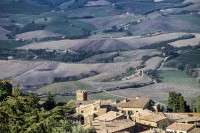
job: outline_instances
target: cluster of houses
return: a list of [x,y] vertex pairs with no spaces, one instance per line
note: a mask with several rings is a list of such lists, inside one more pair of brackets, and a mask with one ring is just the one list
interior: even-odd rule
[[200,133],[200,117],[195,116],[198,115],[193,113],[188,114],[182,113],[183,114],[175,113],[168,113],[160,112],[160,105],[152,100],[148,98],[142,98],[138,97],[132,98],[127,98],[121,101],[113,100],[114,99],[108,100],[87,100],[87,92],[83,90],[78,90],[76,93],[76,115],[79,119],[81,123],[84,127],[92,127],[98,133]]

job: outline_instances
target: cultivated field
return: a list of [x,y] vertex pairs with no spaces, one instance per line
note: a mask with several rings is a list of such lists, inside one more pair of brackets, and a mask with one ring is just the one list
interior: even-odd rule
[[200,64],[200,50],[194,50],[192,51],[191,51],[183,53],[177,57],[172,59],[168,61],[164,64],[164,67],[175,68],[176,68],[176,66],[178,63],[182,63],[184,65],[188,64],[192,65],[196,65]]
[[97,7],[84,7],[72,10],[66,11],[65,14],[67,17],[80,17],[89,16],[98,17],[113,16],[121,14],[121,11],[118,10],[112,6],[101,6]]
[[[46,61],[20,61],[15,60],[11,61],[0,61],[0,79],[11,79],[16,83],[21,83],[25,90],[28,85],[30,89],[33,86],[42,86],[54,82],[55,78],[66,78],[70,79],[70,77],[75,77],[79,79],[84,79],[87,81],[99,81],[106,80],[106,78],[110,78],[114,77],[115,75],[123,73],[127,68],[131,67],[135,67],[139,65],[140,65],[140,61],[136,62],[118,63],[113,63],[105,64],[107,63],[91,64],[85,64],[77,63],[79,64],[67,63],[62,63]],[[98,78],[94,77],[96,76],[90,73],[94,73],[94,72],[98,74]],[[101,73],[108,73],[106,77]],[[92,76],[91,78],[90,80],[90,76]]]
[[104,6],[112,4],[105,0],[98,0],[96,1],[90,1],[85,5],[83,6],[89,6],[87,7],[96,6]]
[[124,90],[119,90],[113,91],[110,93],[128,97],[134,97],[140,95],[138,96],[144,97],[148,97],[153,99],[157,101],[166,101],[168,96],[168,92],[173,91],[179,92],[187,99],[189,99],[193,97],[197,97],[200,93],[200,89],[199,91],[200,85],[197,80],[186,75],[185,72],[177,71],[163,71],[160,76],[161,76],[161,80],[163,80],[163,82],[147,86],[138,88],[132,88]]
[[34,38],[41,39],[41,38],[54,37],[59,37],[63,35],[59,34],[58,34],[51,32],[43,30],[39,30],[35,31],[27,32],[19,34],[16,35],[16,39],[21,39],[26,40]]
[[[155,55],[159,55],[162,53],[154,49],[147,49],[145,50],[140,50],[124,51],[120,52],[120,55],[114,58],[114,62],[123,62],[136,61],[141,60],[143,56],[150,56],[150,57]],[[156,64],[157,64],[157,62],[153,62]]]
[[95,26],[98,29],[104,30],[106,28],[110,28],[114,25],[122,25],[132,22],[136,21],[142,18],[143,17],[139,15],[129,14],[123,14],[121,15],[110,16],[104,17],[100,17],[89,19],[81,19],[81,21],[88,23]]
[[79,89],[86,90],[91,90],[93,89],[92,86],[89,85],[83,82],[79,81],[68,81],[70,82],[66,82],[54,83],[38,89],[34,92],[39,93],[48,93],[49,91],[53,93],[60,93],[71,92],[75,92],[77,90],[81,90]]
[[[63,89],[65,85],[72,89],[77,88],[83,87],[85,88],[82,89],[93,88],[97,89],[113,87],[130,84],[135,83],[151,82],[151,79],[147,77],[138,77],[134,79],[125,81],[120,81],[104,82],[111,79],[116,76],[126,72],[127,68],[131,67],[135,68],[141,64],[141,58],[144,56],[153,56],[161,53],[156,50],[133,50],[135,51],[120,52],[118,57],[114,58],[114,63],[96,63],[92,64],[88,63],[89,64],[81,63],[64,63],[45,61],[22,61],[14,60],[4,61],[0,61],[0,79],[12,79],[14,83],[20,83],[24,89],[34,90],[42,86],[53,83],[56,79],[60,79],[63,83],[56,83],[52,85],[47,86],[44,88],[54,88],[56,92]],[[158,57],[153,57],[151,63],[157,66],[161,61],[156,59]],[[85,60],[86,61],[92,61],[96,60],[95,56],[92,57]],[[75,79],[81,82],[63,82]],[[102,58],[105,58],[105,55],[113,54],[117,52],[113,52],[102,55]],[[151,66],[147,61],[147,65]],[[86,87],[83,86],[85,83]]]
[[6,30],[2,27],[0,25],[0,39],[7,39],[6,33],[7,34],[11,32],[7,30]]
[[151,69],[157,69],[161,63],[164,59],[165,58],[159,57],[153,57],[151,58],[145,62],[145,67],[143,68],[144,70]]
[[150,21],[145,21],[142,23],[140,23],[131,27],[131,31],[133,31],[134,35],[137,35],[150,33],[159,31],[166,32],[182,32],[197,33],[199,32],[200,26],[199,24],[184,19],[179,17],[180,16],[175,16],[171,15],[173,16],[166,16],[168,17],[161,16],[154,19],[148,20]]
[[195,36],[195,38],[183,40],[179,40],[171,43],[169,43],[173,46],[179,47],[191,45],[189,46],[195,46],[200,44],[200,34],[194,34]]
[[53,41],[38,43],[33,43],[19,48],[22,49],[63,49],[82,50],[96,50],[94,51],[103,50],[107,51],[120,50],[131,50],[147,45],[163,41],[174,39],[182,36],[183,35],[187,34],[188,33],[183,33],[177,32],[179,33],[173,33],[163,34],[155,36],[149,37],[127,37],[108,39],[87,39],[69,40]]

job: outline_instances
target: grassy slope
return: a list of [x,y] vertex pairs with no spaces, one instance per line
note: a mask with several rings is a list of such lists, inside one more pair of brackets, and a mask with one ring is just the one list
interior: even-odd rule
[[200,22],[200,15],[193,15],[188,14],[184,15],[176,15],[176,17],[190,22],[196,24],[198,24],[199,26]]
[[0,6],[0,12],[5,13],[19,14],[20,13],[39,13],[47,11],[50,11],[50,8],[48,6],[44,6],[33,4],[29,4],[24,2],[20,3],[15,2],[12,2],[8,3],[1,3]]
[[20,47],[28,44],[28,42],[21,42],[9,40],[0,40],[0,49],[5,49],[3,48],[10,49]]
[[[50,31],[56,33],[62,34],[66,36],[66,37],[75,36],[79,36],[83,35],[83,30],[81,29],[84,29],[88,31],[92,31],[96,29],[91,25],[83,22],[82,22],[78,20],[72,20],[64,18],[61,14],[55,13],[42,13],[44,14],[36,15],[26,15],[22,14],[12,15],[11,14],[10,19],[14,20],[18,23],[26,24],[31,22],[34,21],[37,23],[45,24],[46,26],[44,30]],[[44,20],[44,18],[47,18],[47,21]],[[67,24],[66,22],[67,20]]]
[[[191,77],[187,75],[185,71],[162,71],[161,76],[160,74],[161,78],[163,75],[163,79],[165,86],[167,85],[171,86],[169,85],[178,86],[175,88],[179,88],[180,93],[184,94],[185,96],[185,98],[188,102],[190,104],[192,99],[196,100],[196,98],[199,94],[200,83],[198,83],[198,81],[194,78]],[[193,92],[194,94],[194,95],[192,94]]]
[[[101,100],[116,99],[122,99],[118,97],[117,97],[104,93],[98,93],[94,94],[88,94],[88,99],[93,100],[97,100],[101,99]],[[71,100],[75,100],[75,96],[58,96],[56,97],[55,98],[56,102],[66,102]]]
[[69,81],[71,82],[66,82],[54,83],[38,89],[39,90],[34,91],[37,93],[43,93],[51,91],[53,93],[58,93],[56,92],[60,93],[71,92],[75,92],[77,90],[92,90],[93,88],[89,85],[85,83],[78,81]]
[[193,87],[197,88],[195,87],[200,87],[200,85],[196,79],[189,76],[183,71],[164,71],[162,72],[161,72],[160,76],[164,78],[163,79],[164,83],[169,84],[177,84],[189,86]]
[[183,65],[188,64],[195,65],[200,64],[200,50],[195,50],[197,51],[192,51],[184,53],[173,59],[168,61],[168,62],[165,63],[164,67],[177,67],[175,66],[179,63],[182,63]]

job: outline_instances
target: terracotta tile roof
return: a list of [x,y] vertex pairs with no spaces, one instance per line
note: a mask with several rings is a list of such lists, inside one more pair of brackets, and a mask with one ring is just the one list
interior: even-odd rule
[[97,119],[101,121],[111,121],[123,116],[123,114],[121,113],[116,112],[112,111],[110,111],[106,113],[102,115],[101,115],[94,119]]
[[147,98],[137,98],[139,99],[135,98],[130,98],[132,99],[127,99],[127,101],[122,101],[116,105],[119,107],[126,108],[143,108],[149,103],[151,99]]
[[118,101],[114,99],[109,99],[111,100],[101,100],[101,105],[108,105],[115,106],[116,105]]
[[145,131],[139,133],[164,133],[166,132],[161,129],[152,129]]
[[132,114],[131,117],[135,118],[139,118],[147,116],[153,114],[151,113],[155,113],[149,110],[145,109],[146,110],[141,110]]
[[200,128],[195,128],[188,133],[200,133]]
[[115,133],[125,129],[130,128],[134,126],[135,126],[135,122],[132,121],[128,119],[124,119],[120,120],[116,120],[108,122],[104,122],[100,121],[97,120],[93,121],[91,126],[95,129],[97,133]]
[[100,100],[89,100],[87,101],[76,101],[76,106],[79,107],[82,105],[89,105],[94,103]]
[[168,117],[168,118],[177,122],[181,123],[185,122],[183,123],[188,122],[195,122],[200,121],[200,118],[198,117],[190,116],[182,114],[176,113],[165,113],[166,117]]
[[180,123],[175,123],[171,124],[171,125],[167,127],[167,129],[176,130],[183,131],[187,131],[195,126],[194,124],[190,124]]
[[154,113],[150,113],[152,114],[145,116],[139,118],[147,121],[155,122],[159,122],[161,120],[166,119],[168,118],[160,115],[158,115]]

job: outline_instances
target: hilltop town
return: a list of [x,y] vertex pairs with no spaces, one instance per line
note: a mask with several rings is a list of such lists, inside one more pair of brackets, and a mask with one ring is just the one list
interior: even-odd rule
[[[76,100],[72,100],[67,103],[60,103],[56,104],[55,101],[54,96],[49,92],[47,99],[40,99],[32,94],[24,94],[19,85],[12,87],[11,81],[7,80],[2,80],[0,83],[0,116],[1,124],[0,129],[4,132],[11,130],[22,131],[26,132],[34,130],[40,132],[52,132],[59,133],[64,131],[68,131],[74,133],[144,133],[200,133],[200,96],[199,99],[199,103],[195,109],[198,113],[187,110],[187,106],[184,100],[179,102],[173,99],[172,102],[178,102],[170,111],[170,105],[174,105],[169,101],[167,111],[163,110],[160,103],[156,102],[149,98],[139,97],[139,96],[132,98],[126,98],[122,100],[110,99],[106,100],[102,99],[96,100],[89,100],[87,91],[81,90],[76,90]],[[33,118],[31,126],[24,123],[26,126],[22,128],[18,128],[23,122],[13,125],[13,121],[20,119],[25,122],[25,121],[29,120]],[[51,125],[50,123],[55,123],[59,122],[60,124]],[[179,106],[178,103],[181,106],[174,110],[175,106]],[[171,94],[175,95],[177,93],[173,92]],[[44,126],[43,130],[40,126]],[[178,95],[182,97],[180,93]],[[63,128],[60,127],[61,124]],[[34,119],[38,117],[38,119]]]
[[136,98],[127,98],[123,100],[119,101],[113,99],[107,100],[87,100],[87,92],[79,89],[76,93],[76,114],[84,127],[88,126],[94,128],[97,133],[139,133],[137,132],[144,133],[200,133],[200,116],[196,117],[195,113],[174,113],[162,112],[159,104],[148,98],[134,97]]
[[200,133],[200,0],[0,0],[0,133]]

